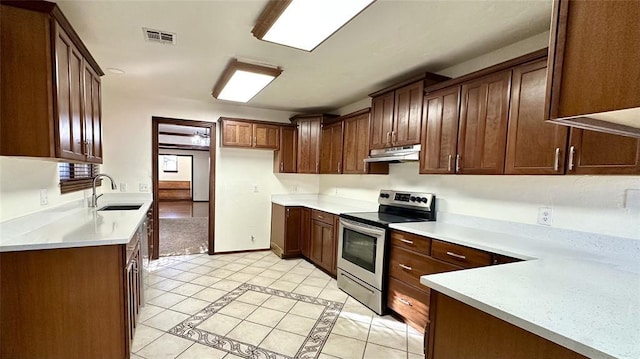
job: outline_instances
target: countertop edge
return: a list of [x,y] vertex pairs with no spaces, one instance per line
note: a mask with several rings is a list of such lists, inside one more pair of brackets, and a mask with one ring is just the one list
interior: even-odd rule
[[600,351],[588,345],[562,335],[509,313],[496,307],[490,305],[463,294],[437,282],[433,281],[428,278],[432,275],[424,275],[419,278],[421,284],[459,301],[481,311],[534,334],[588,357],[607,358],[616,358]]

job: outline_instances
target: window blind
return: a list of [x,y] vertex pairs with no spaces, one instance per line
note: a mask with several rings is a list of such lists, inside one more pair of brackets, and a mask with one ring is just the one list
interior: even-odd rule
[[[87,189],[92,187],[92,180],[99,172],[99,165],[95,164],[60,163],[59,162],[60,189],[62,194]],[[101,180],[100,180],[97,185],[101,185]]]

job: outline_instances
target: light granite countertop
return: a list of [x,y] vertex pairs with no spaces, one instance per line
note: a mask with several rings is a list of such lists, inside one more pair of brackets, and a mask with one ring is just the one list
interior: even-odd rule
[[284,206],[302,206],[330,213],[337,215],[342,213],[365,212],[373,212],[378,210],[378,203],[341,198],[341,197],[330,196],[311,194],[288,194],[286,195],[272,195],[272,203],[278,204]]
[[514,234],[499,230],[480,229],[446,222],[392,224],[392,228],[474,248],[519,258],[526,261],[521,262],[422,276],[421,283],[455,299],[591,358],[640,358],[640,259],[640,240],[583,234],[584,240],[580,240],[581,233],[560,233],[557,237],[552,233],[528,233],[529,225],[523,225],[523,231]]
[[[99,199],[97,208],[88,208],[82,200],[77,201],[13,219],[0,223],[0,252],[66,248],[120,244],[127,244],[141,223],[145,220],[146,214],[152,203],[151,196],[147,194],[107,194]],[[142,204],[138,210],[96,211],[109,204]]]

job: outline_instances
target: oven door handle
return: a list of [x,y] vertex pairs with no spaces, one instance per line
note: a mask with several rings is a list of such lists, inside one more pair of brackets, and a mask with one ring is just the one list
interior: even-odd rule
[[384,236],[386,232],[384,228],[369,228],[374,226],[365,225],[367,226],[358,224],[357,222],[352,221],[340,218],[340,224],[345,228],[362,233],[367,234],[374,236]]

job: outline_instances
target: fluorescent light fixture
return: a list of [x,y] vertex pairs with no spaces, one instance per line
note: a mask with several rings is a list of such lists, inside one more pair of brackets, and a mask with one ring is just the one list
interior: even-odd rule
[[311,51],[376,0],[271,0],[260,16],[252,32],[256,38],[304,50]]
[[236,59],[232,59],[223,72],[212,92],[212,96],[217,99],[245,103],[249,101],[279,75],[283,71],[278,68],[241,62]]

